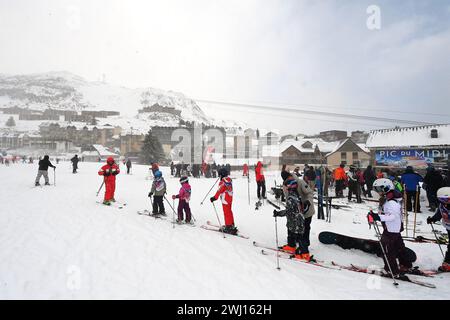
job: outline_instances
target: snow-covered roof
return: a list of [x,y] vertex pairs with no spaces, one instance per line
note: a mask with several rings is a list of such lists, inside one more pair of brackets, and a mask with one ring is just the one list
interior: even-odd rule
[[[366,142],[366,146],[369,148],[394,147],[404,147],[427,146],[435,146],[450,145],[450,124],[443,124],[441,125],[431,125],[412,127],[375,130],[370,131],[369,136]],[[431,138],[431,130],[437,129],[438,138]]]
[[103,146],[103,145],[95,144],[92,146],[96,149],[100,156],[117,156],[116,154],[109,151]]
[[[321,152],[332,152],[340,142],[339,141],[333,142],[327,142],[319,138],[302,138],[304,139],[293,140],[289,139],[284,141],[281,145],[281,152],[283,152],[289,147],[293,146],[301,152],[304,153],[314,153],[316,144]],[[308,142],[312,143],[312,148],[304,148],[304,144]]]

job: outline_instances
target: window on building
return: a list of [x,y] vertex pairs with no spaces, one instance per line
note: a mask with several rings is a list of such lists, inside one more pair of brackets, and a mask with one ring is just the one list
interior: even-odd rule
[[358,154],[359,156],[358,152],[353,152],[352,155],[353,160],[357,159],[356,160],[358,159]]
[[347,153],[345,152],[341,152],[341,161],[345,161],[347,158]]

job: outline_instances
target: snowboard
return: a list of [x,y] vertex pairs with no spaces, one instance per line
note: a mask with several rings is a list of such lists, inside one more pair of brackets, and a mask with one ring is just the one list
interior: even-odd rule
[[[364,239],[360,238],[356,238],[335,233],[326,231],[319,234],[319,241],[324,244],[334,244],[344,249],[355,249],[363,251],[367,253],[374,254],[381,257],[383,254],[380,244],[377,240]],[[405,254],[408,260],[412,262],[416,261],[417,257],[414,251],[406,247],[406,251]]]

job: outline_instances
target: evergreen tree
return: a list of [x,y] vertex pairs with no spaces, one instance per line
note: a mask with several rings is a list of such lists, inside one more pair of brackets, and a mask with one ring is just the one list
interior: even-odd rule
[[6,125],[6,126],[11,127],[17,126],[16,125],[14,118],[12,116],[7,120]]
[[149,164],[152,162],[160,162],[166,160],[164,152],[161,144],[159,140],[156,136],[153,136],[151,130],[149,130],[145,137],[143,145],[140,156],[142,163]]

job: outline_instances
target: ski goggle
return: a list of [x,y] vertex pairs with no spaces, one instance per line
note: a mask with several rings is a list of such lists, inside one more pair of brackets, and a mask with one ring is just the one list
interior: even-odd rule
[[374,190],[378,193],[385,193],[389,191],[389,188],[385,186],[374,186]]

